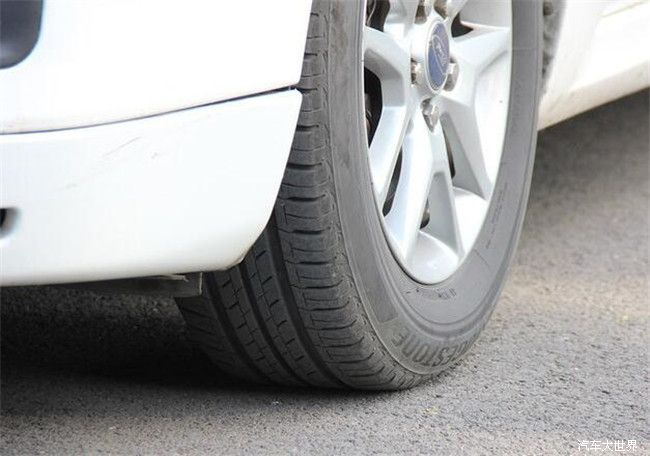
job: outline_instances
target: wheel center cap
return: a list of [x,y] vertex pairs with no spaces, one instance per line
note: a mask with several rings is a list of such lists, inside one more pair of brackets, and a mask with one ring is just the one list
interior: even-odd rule
[[429,35],[426,54],[427,64],[427,79],[432,89],[437,92],[444,86],[447,75],[450,61],[449,46],[449,38],[445,27],[442,22],[435,22],[432,27]]

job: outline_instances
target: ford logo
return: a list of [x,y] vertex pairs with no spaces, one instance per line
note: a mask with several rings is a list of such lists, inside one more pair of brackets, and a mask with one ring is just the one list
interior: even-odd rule
[[449,50],[449,39],[443,23],[438,22],[433,26],[428,44],[427,57],[427,70],[429,82],[434,91],[440,90],[444,84],[448,70],[450,61]]

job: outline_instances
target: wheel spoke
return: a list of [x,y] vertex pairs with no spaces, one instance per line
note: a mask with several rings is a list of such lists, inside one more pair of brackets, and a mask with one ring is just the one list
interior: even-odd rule
[[493,26],[510,28],[512,24],[512,14],[510,6],[510,0],[448,0],[458,5],[452,5],[451,9],[453,10],[450,16],[454,17],[460,12],[462,23],[474,29],[478,27],[487,26]]
[[390,8],[388,12],[384,26],[384,30],[391,32],[399,36],[404,36],[415,21],[419,0],[390,0]]
[[401,47],[395,38],[387,33],[366,26],[364,33],[364,65],[382,81],[382,93],[384,106],[388,104],[393,106],[405,103],[410,85],[410,55],[405,49]]
[[436,0],[436,9],[442,14],[446,17],[453,19],[461,10],[464,7],[468,0]]
[[467,100],[447,98],[441,120],[449,145],[454,162],[455,172],[454,181],[457,186],[476,194],[484,199],[489,198],[493,186],[493,182],[487,171],[484,153],[481,141],[479,126],[477,121],[473,103]]
[[470,71],[477,75],[481,74],[487,67],[510,49],[511,45],[511,38],[510,29],[503,27],[493,27],[481,26],[471,32],[452,41],[451,50],[452,54],[456,59],[463,70],[463,74]]
[[372,141],[369,148],[369,155],[374,189],[377,199],[382,205],[385,201],[393,172],[405,133],[408,124],[413,110],[413,97],[410,78],[410,56],[391,35],[366,26],[365,33],[365,64],[367,68],[381,78],[382,109],[379,121]]
[[394,169],[401,149],[409,119],[412,111],[404,107],[389,108],[383,109],[376,131],[369,149],[369,154],[372,180],[377,200],[382,206],[386,199]]
[[445,140],[442,130],[438,124],[431,135],[431,141],[433,153],[433,175],[428,199],[429,203],[430,220],[423,231],[443,242],[456,252],[459,258],[463,256],[463,245],[459,227],[458,215],[455,203],[455,194],[451,176]]
[[497,168],[493,166],[488,167],[480,129],[476,113],[476,96],[477,84],[482,72],[493,62],[508,51],[510,34],[507,29],[483,27],[460,38],[453,44],[452,48],[458,63],[463,69],[456,85],[452,91],[442,94],[444,100],[443,105],[442,124],[448,139],[456,171],[454,178],[454,184],[487,200],[490,196],[496,176],[492,175]]
[[428,128],[421,116],[415,116],[412,120],[404,141],[402,153],[402,165],[396,192],[391,210],[386,217],[386,221],[393,244],[404,264],[406,264],[412,253],[417,240],[428,196],[434,168],[434,162]]

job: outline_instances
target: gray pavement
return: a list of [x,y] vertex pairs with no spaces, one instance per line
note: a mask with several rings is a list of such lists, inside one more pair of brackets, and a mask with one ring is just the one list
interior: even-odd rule
[[649,297],[649,166],[648,95],[645,91],[541,132],[529,211],[514,268],[493,318],[465,360],[449,372],[414,390],[397,393],[359,393],[255,387],[232,383],[213,371],[201,356],[185,342],[181,319],[171,300],[130,297],[110,297],[50,288],[6,289],[2,294],[0,454],[193,454],[203,452],[231,454],[338,454],[361,453],[398,454],[578,454],[580,440],[637,440],[637,455],[650,452],[648,351]]

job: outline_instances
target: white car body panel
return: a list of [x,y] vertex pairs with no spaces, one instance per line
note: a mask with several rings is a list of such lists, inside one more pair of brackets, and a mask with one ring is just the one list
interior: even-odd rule
[[650,85],[650,2],[646,0],[568,0],[562,3],[563,10],[554,57],[550,67],[540,107],[539,127],[543,128],[571,117],[594,107],[640,90]]
[[44,4],[40,36],[31,54],[20,64],[0,71],[0,133],[32,132],[92,125],[138,118],[258,93],[292,85],[299,81],[311,0],[251,0],[247,1],[195,0],[184,2],[168,0],[48,0]]
[[[17,285],[91,281],[229,268],[241,259],[266,224],[279,189],[296,124],[301,97],[298,91],[287,89],[299,82],[311,0],[191,1],[180,3],[169,0],[46,0],[39,39],[32,53],[21,63],[0,71],[0,208],[10,210],[0,233],[0,285]],[[554,0],[562,12],[553,37],[556,47],[547,71],[540,111],[540,128],[648,86],[650,3],[646,0]]]
[[[1,135],[0,204],[2,208],[12,208],[0,239],[0,281],[1,285],[46,284],[129,277],[225,268],[239,261],[266,225],[284,170],[302,98],[298,91],[292,90],[121,123],[42,133]],[[249,129],[250,124],[256,125],[254,135]]]

